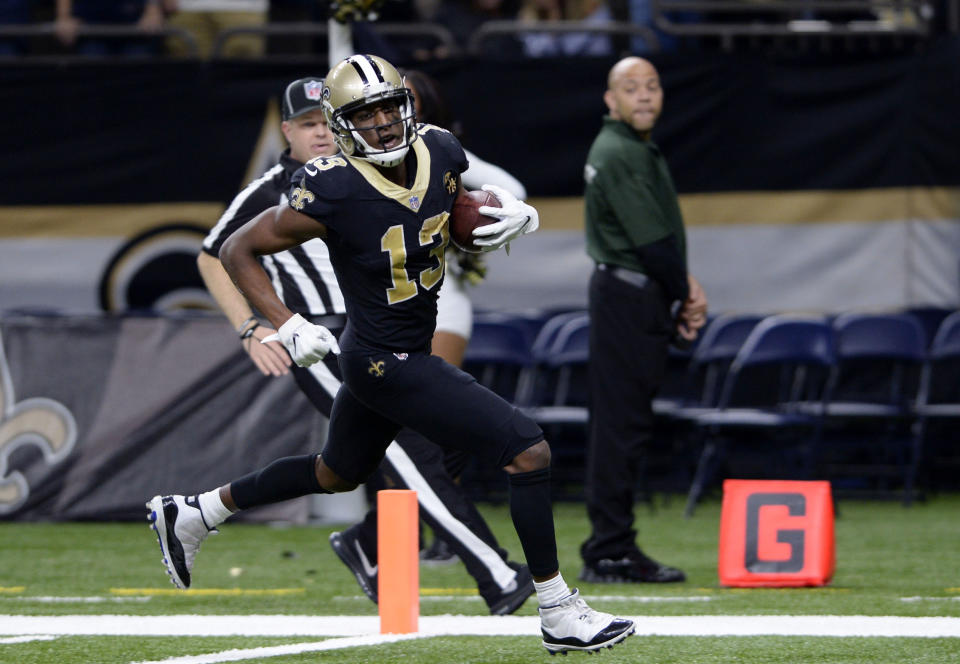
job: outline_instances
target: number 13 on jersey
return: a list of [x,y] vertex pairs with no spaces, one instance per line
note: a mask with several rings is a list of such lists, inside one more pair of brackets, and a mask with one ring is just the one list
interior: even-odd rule
[[447,221],[450,213],[444,212],[424,220],[419,233],[419,246],[428,246],[439,234],[441,242],[429,252],[436,260],[436,266],[421,270],[416,280],[409,279],[406,266],[407,254],[403,225],[390,226],[381,238],[381,250],[389,255],[393,287],[386,289],[388,303],[392,305],[415,297],[417,293],[417,280],[426,291],[434,288],[442,279],[445,267],[444,252],[449,240],[449,235]]

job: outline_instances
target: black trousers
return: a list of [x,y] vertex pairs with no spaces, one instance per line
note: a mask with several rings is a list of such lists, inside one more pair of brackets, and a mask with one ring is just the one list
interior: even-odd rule
[[635,492],[642,468],[644,447],[650,443],[653,429],[652,401],[663,380],[673,328],[669,305],[660,286],[652,279],[640,287],[623,281],[608,270],[598,268],[592,275],[589,288],[590,338],[590,357],[588,375],[590,392],[586,490],[586,500],[592,531],[580,550],[585,563],[595,562],[604,558],[620,558],[635,548],[634,510]]
[[[390,489],[418,489],[421,519],[440,537],[446,541],[464,564],[468,572],[476,581],[479,593],[489,605],[498,599],[514,578],[517,564],[508,561],[508,552],[502,548],[480,513],[461,488],[444,469],[443,449],[410,429],[402,429],[395,439],[399,449],[390,450],[379,468],[377,480]],[[348,530],[356,536],[372,564],[377,564],[377,509],[375,502],[363,519]],[[418,474],[433,492],[432,496],[416,485]]]
[[[371,477],[373,483],[390,488],[411,488],[417,490],[421,517],[437,534],[448,542],[476,581],[479,593],[489,604],[498,599],[502,592],[511,588],[516,576],[517,563],[510,561],[480,513],[445,468],[443,449],[410,429],[403,429],[396,437],[394,444],[387,448],[386,454],[378,469],[379,478]],[[331,353],[322,361],[309,368],[291,367],[298,385],[318,410],[329,418],[336,392],[339,388],[341,376],[336,356]],[[377,514],[374,506],[361,522],[351,527],[351,532],[357,536],[370,562],[377,564]],[[341,329],[331,321],[314,321],[327,325],[339,338]]]

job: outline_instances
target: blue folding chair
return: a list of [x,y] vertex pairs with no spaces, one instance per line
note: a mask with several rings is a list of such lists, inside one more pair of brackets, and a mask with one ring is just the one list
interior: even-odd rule
[[536,373],[531,379],[532,397],[524,411],[540,424],[552,450],[551,484],[554,497],[558,499],[582,499],[587,440],[588,398],[587,364],[589,359],[589,316],[584,313],[576,313],[549,320],[535,343]]
[[953,313],[954,309],[930,305],[932,306],[918,306],[907,308],[904,312],[916,318],[923,329],[928,350],[932,343],[940,326],[947,316]]
[[586,370],[589,357],[589,315],[581,314],[568,317],[555,331],[546,350],[536,348],[535,353],[539,358],[540,373],[547,378],[551,391],[542,404],[530,408],[529,414],[542,424],[585,424],[587,420],[587,403],[588,399]]
[[542,324],[531,346],[532,363],[522,374],[519,383],[516,403],[520,406],[528,409],[551,405],[556,402],[556,382],[558,377],[555,362],[551,361],[553,350],[557,337],[566,324],[572,321],[580,321],[581,326],[589,320],[588,314],[582,310],[554,314]]
[[912,315],[900,313],[849,313],[838,316],[833,323],[836,339],[837,362],[832,375],[831,399],[825,403],[827,417],[902,418],[910,416],[918,385],[919,371],[926,357],[926,340],[923,328]]
[[474,321],[472,334],[464,355],[463,366],[464,370],[476,377],[479,382],[512,403],[516,399],[518,386],[521,374],[533,361],[528,335],[525,329],[509,319],[498,321],[488,319]]
[[750,333],[763,317],[756,314],[729,313],[718,316],[709,323],[694,349],[686,373],[686,388],[678,397],[658,396],[652,404],[656,414],[679,420],[690,421],[705,410],[716,406],[721,386],[731,363]]
[[[819,413],[804,412],[802,404],[825,399],[829,371],[836,359],[832,331],[823,318],[778,315],[765,318],[752,330],[734,359],[725,378],[716,407],[698,413],[693,420],[703,440],[703,446],[688,494],[685,514],[689,516],[732,445],[750,441],[760,441],[756,452],[774,451],[780,453],[780,461],[789,467],[771,473],[768,462],[760,466],[760,475],[806,476],[811,474],[822,417]],[[786,455],[794,450],[799,453],[795,462]]]
[[[924,329],[914,316],[903,313],[853,313],[840,314],[832,323],[836,342],[837,361],[831,373],[828,399],[821,404],[808,404],[811,409],[822,409],[825,420],[821,462],[823,475],[833,480],[836,494],[852,489],[885,492],[895,489],[889,483],[900,476],[906,489],[911,453],[913,406],[917,396],[920,371],[926,356],[926,341]],[[904,493],[904,503],[909,504],[912,499],[912,488]]]
[[921,375],[919,392],[915,409],[917,420],[915,428],[914,445],[907,482],[910,489],[916,481],[922,457],[930,456],[927,466],[931,481],[936,485],[936,478],[943,474],[950,474],[950,483],[955,483],[957,474],[960,470],[960,413],[960,310],[944,318],[936,333]]

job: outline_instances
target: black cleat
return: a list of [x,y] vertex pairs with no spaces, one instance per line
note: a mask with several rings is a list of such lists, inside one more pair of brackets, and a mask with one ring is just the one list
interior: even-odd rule
[[510,615],[517,611],[534,592],[533,578],[527,566],[519,566],[513,584],[498,597],[488,604],[491,615]]
[[592,583],[662,583],[681,582],[687,580],[684,572],[676,568],[655,561],[638,550],[630,553],[619,559],[611,559],[607,558],[585,563],[579,577],[581,581]]
[[454,564],[460,561],[457,555],[445,540],[435,536],[433,541],[429,547],[420,552],[420,562],[427,565],[443,565]]
[[331,533],[329,541],[333,550],[354,575],[361,589],[368,598],[375,603],[378,603],[378,565],[371,565],[357,538],[350,535],[349,531]]

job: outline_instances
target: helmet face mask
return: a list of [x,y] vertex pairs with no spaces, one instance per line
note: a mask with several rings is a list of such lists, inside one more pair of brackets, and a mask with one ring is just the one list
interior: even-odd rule
[[[329,127],[334,133],[336,141],[344,155],[366,160],[384,167],[396,166],[403,161],[411,145],[417,138],[413,96],[410,90],[405,87],[404,80],[393,66],[381,58],[370,55],[355,55],[342,61],[329,72],[326,78],[323,93],[323,108]],[[374,103],[394,103],[399,111],[400,118],[385,125],[366,126],[358,129],[349,118],[360,109]],[[360,132],[392,125],[402,123],[402,136],[400,145],[387,149],[376,148],[363,139]]]

